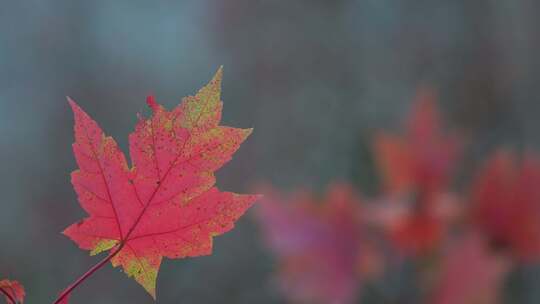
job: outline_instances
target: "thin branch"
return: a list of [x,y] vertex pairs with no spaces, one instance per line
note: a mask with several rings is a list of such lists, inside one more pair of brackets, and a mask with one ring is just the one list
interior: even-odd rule
[[98,263],[91,268],[72,284],[62,292],[58,298],[52,304],[58,304],[62,302],[66,297],[70,295],[72,291],[85,281],[85,280],[102,267],[106,264],[120,252],[126,243],[122,241],[115,251],[111,252],[108,256]]

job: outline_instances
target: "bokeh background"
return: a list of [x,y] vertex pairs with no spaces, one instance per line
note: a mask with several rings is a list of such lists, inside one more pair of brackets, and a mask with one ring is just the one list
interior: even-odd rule
[[[127,135],[135,125],[137,113],[147,113],[144,96],[154,93],[159,101],[170,108],[205,84],[220,65],[224,65],[224,124],[256,129],[231,162],[218,172],[218,187],[237,192],[250,192],[259,182],[267,182],[285,190],[306,187],[318,191],[334,180],[350,181],[366,194],[373,193],[376,185],[369,143],[374,129],[398,128],[419,86],[425,85],[436,88],[447,124],[473,139],[468,143],[466,166],[476,166],[492,148],[503,145],[519,150],[539,148],[540,104],[536,87],[540,77],[540,2],[533,0],[504,1],[482,0],[306,0],[286,1],[272,0],[116,1],[63,1],[2,1],[0,12],[0,212],[0,276],[16,278],[27,286],[27,303],[48,303],[59,291],[99,260],[80,250],[59,232],[84,214],[71,187],[69,175],[76,166],[71,150],[73,118],[64,96],[72,96],[127,151]],[[233,231],[217,239],[213,256],[164,262],[158,280],[158,303],[286,303],[270,281],[276,262],[263,243],[251,211]],[[151,299],[136,283],[117,270],[106,266],[73,294],[72,303],[151,303]],[[540,267],[530,266],[512,273],[513,298],[507,303],[538,303],[540,299]],[[465,172],[458,183],[465,183],[469,177]],[[385,303],[374,299],[363,303]]]

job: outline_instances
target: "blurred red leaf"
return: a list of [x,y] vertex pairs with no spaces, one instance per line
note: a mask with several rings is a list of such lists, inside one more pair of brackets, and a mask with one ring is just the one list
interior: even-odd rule
[[80,170],[72,172],[72,181],[81,205],[90,216],[67,228],[64,233],[85,250],[90,250],[92,255],[110,250],[112,266],[122,266],[127,275],[131,276],[155,298],[155,287],[158,271],[163,257],[178,258],[208,255],[212,250],[212,238],[233,228],[233,224],[257,199],[257,195],[244,195],[219,191],[215,186],[214,172],[231,159],[232,155],[251,132],[251,129],[239,129],[220,126],[222,103],[220,99],[222,73],[220,69],[212,81],[194,96],[188,97],[172,111],[167,111],[152,98],[147,99],[153,113],[149,119],[141,119],[129,139],[130,150],[133,166],[129,168],[126,159],[113,139],[105,135],[99,126],[75,102],[70,101],[75,117],[75,141],[73,149]]
[[509,152],[500,151],[489,159],[479,173],[473,184],[472,191],[472,203],[474,207],[474,220],[479,226],[491,239],[493,245],[500,249],[507,249],[517,258],[523,261],[540,261],[540,158],[536,155],[529,153],[519,157]]
[[398,136],[380,133],[375,137],[374,148],[376,162],[381,172],[385,192],[395,194],[406,194],[413,192],[433,193],[446,190],[451,180],[455,165],[460,158],[462,147],[461,140],[454,135],[447,135],[442,132],[441,118],[436,106],[436,97],[434,92],[424,87],[417,94],[412,112],[405,124],[405,134]]
[[[12,281],[5,279],[4,280],[0,280],[0,288],[6,299],[6,302],[9,304],[23,303],[24,302],[25,292],[24,287],[17,281]],[[16,303],[14,303],[10,300],[10,296],[14,301],[15,299]]]
[[343,185],[338,185],[331,188],[323,200],[319,201],[310,193],[306,192],[284,197],[272,190],[265,191],[265,198],[261,203],[257,213],[267,244],[279,258],[280,266],[278,277],[280,285],[284,292],[291,300],[309,303],[352,303],[356,297],[362,273],[375,273],[379,267],[378,255],[372,253],[362,241],[362,225],[359,199],[350,187]]
[[453,243],[443,258],[441,267],[439,271],[429,303],[434,304],[495,304],[500,302],[499,296],[504,279],[510,268],[510,262],[499,256],[493,255],[484,241],[480,236],[471,234],[458,241]]
[[457,198],[449,192],[449,185],[457,162],[460,158],[462,147],[461,140],[454,135],[445,135],[442,130],[440,114],[437,110],[435,92],[425,88],[418,91],[412,113],[405,124],[406,132],[401,136],[389,135],[385,133],[380,133],[375,137],[374,146],[375,160],[380,170],[383,183],[383,194],[387,202],[406,206],[380,206],[373,209],[376,213],[386,212],[391,208],[396,208],[405,212],[393,213],[393,217],[379,215],[375,217],[391,222],[383,222],[396,246],[406,253],[413,254],[418,254],[434,249],[446,232],[448,219],[457,212]]

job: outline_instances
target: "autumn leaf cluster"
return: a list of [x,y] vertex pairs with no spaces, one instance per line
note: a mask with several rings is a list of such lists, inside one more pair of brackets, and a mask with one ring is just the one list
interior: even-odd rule
[[[470,139],[444,125],[435,92],[425,87],[418,91],[412,107],[399,132],[379,131],[372,134],[370,146],[378,178],[380,182],[375,195],[363,195],[362,187],[343,182],[336,182],[325,190],[312,191],[301,189],[286,193],[268,185],[263,188],[264,198],[257,210],[257,217],[262,235],[276,262],[275,282],[285,298],[292,303],[332,303],[339,304],[358,303],[369,296],[385,303],[472,304],[501,304],[506,279],[514,268],[540,262],[540,156],[530,151],[519,153],[507,148],[496,149],[486,158],[464,167]],[[392,279],[403,275],[403,268],[414,264],[413,270],[406,273],[412,282],[405,290],[389,291]]]

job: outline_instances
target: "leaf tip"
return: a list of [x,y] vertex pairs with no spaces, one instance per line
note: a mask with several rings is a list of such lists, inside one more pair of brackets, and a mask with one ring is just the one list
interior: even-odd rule
[[75,101],[69,96],[66,96],[66,99],[68,102],[73,111],[76,111],[74,110],[79,109],[79,107]]
[[159,108],[159,106],[155,100],[155,96],[151,95],[149,95],[148,97],[147,95],[146,101],[147,105],[154,111],[152,112],[157,112]]
[[66,97],[66,98],[71,108],[74,115],[76,121],[82,118],[83,116],[84,118],[86,114],[82,109],[71,97],[67,96]]
[[248,129],[244,129],[244,135],[246,139],[249,135],[251,135],[254,129],[252,128],[246,128]]
[[210,83],[213,84],[218,87],[221,87],[221,84],[223,76],[223,65],[221,65],[216,72]]

